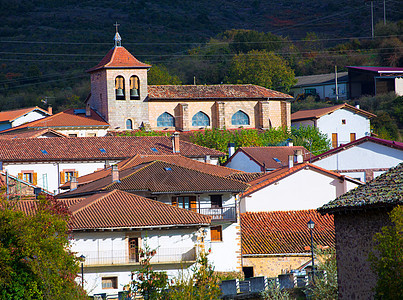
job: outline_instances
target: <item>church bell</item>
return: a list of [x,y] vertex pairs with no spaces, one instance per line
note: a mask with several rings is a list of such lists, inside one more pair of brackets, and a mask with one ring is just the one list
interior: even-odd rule
[[130,92],[130,96],[133,97],[138,97],[139,96],[138,91],[138,89],[131,89]]
[[123,97],[124,96],[123,89],[119,88],[117,89],[116,90],[116,96],[122,96]]

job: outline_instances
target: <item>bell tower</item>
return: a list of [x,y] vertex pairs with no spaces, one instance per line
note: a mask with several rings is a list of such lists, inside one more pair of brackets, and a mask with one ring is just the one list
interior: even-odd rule
[[148,104],[146,101],[148,93],[147,88],[147,71],[151,66],[143,63],[138,60],[124,48],[121,44],[122,39],[118,31],[119,24],[115,23],[116,31],[114,38],[114,46],[96,66],[86,71],[91,74],[91,96],[89,100],[90,106],[96,110],[110,125],[112,130],[137,129],[142,123],[147,124],[149,120],[148,113]]

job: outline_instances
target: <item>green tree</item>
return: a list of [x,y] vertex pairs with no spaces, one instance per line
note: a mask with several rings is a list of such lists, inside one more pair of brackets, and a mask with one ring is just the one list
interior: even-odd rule
[[226,78],[226,83],[239,84],[256,84],[268,88],[287,92],[296,82],[294,71],[289,67],[286,61],[272,52],[253,50],[245,54],[241,53],[233,57],[229,70],[229,74]]
[[171,75],[169,71],[165,66],[161,65],[153,65],[150,69],[147,75],[147,78],[148,84],[153,85],[178,85],[182,84],[182,83],[178,76],[174,75]]
[[0,299],[86,299],[85,293],[75,281],[79,269],[78,260],[69,249],[68,223],[69,215],[67,209],[51,197],[40,196],[38,200],[34,202],[35,212],[26,214],[19,210],[20,205],[16,199],[7,200],[2,196],[0,207]]
[[378,278],[375,290],[377,299],[403,299],[403,216],[403,206],[401,205],[394,208],[390,214],[392,225],[383,227],[381,232],[374,235],[374,240],[376,244],[373,251],[369,254],[369,259],[371,263],[371,267],[375,272]]

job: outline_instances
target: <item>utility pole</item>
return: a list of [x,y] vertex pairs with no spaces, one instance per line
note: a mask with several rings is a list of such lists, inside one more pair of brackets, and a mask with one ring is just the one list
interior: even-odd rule
[[337,69],[337,65],[335,65],[335,85],[336,101],[340,100],[339,99],[338,90],[338,80]]
[[371,22],[372,36],[372,40],[374,37],[374,23],[373,8],[373,0],[371,0]]
[[386,25],[386,0],[383,1],[384,16],[384,25]]

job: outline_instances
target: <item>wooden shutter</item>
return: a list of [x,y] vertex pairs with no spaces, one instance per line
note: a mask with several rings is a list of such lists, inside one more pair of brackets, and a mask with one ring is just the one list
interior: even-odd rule
[[356,133],[350,133],[350,142],[357,140],[356,139]]
[[213,226],[215,227],[210,227],[211,239],[211,241],[222,241],[222,227],[220,226]]
[[37,185],[37,173],[33,173],[32,176],[32,183],[33,185]]
[[173,206],[177,206],[178,205],[177,198],[178,197],[172,197],[172,204]]
[[74,171],[74,177],[77,178],[78,178],[78,171]]
[[332,133],[332,147],[335,148],[338,146],[338,137],[337,133]]
[[18,179],[22,180],[23,178],[23,173],[18,173]]
[[197,205],[196,198],[195,196],[191,196],[189,200],[190,202],[190,210],[196,212],[197,210]]
[[65,182],[65,173],[64,172],[60,172],[60,184],[64,184]]

